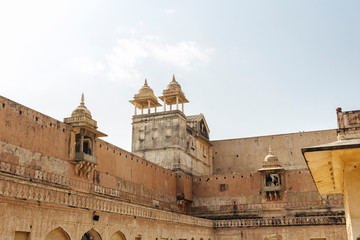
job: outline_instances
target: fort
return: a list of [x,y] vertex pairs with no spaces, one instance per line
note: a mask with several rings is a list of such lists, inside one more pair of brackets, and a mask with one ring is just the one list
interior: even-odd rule
[[189,102],[174,76],[160,97],[156,97],[146,81],[131,101],[135,109],[132,121],[132,151],[128,152],[105,141],[106,134],[101,132],[87,107],[83,96],[78,107],[62,121],[54,119],[4,97],[0,97],[0,209],[3,219],[0,224],[1,240],[163,240],[283,240],[287,239],[332,240],[347,239],[343,199],[341,193],[320,195],[300,149],[336,141],[339,130],[335,129],[212,141],[210,137],[210,129],[203,114],[186,116],[184,112],[185,104]]

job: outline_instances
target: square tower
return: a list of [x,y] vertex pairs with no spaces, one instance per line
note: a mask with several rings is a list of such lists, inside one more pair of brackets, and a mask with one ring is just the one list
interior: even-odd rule
[[[164,111],[158,113],[155,107],[160,105],[151,88],[148,87],[147,82],[145,84],[134,97],[134,100],[130,101],[136,108],[141,108],[141,114],[138,115],[136,109],[132,124],[132,152],[163,167],[177,172],[181,172],[193,175],[206,175],[212,173],[212,146],[208,139],[209,131],[203,114],[187,117],[184,113],[184,103],[188,102],[180,86],[176,81],[174,76],[171,82],[163,92],[163,96],[159,97],[164,103]],[[147,88],[147,96],[143,95],[143,88]],[[179,110],[179,104],[182,104],[182,110]],[[170,110],[166,110],[166,105],[169,105]],[[140,101],[145,102],[149,104],[141,104]],[[155,108],[155,111],[151,112],[151,108]],[[144,114],[144,109],[149,110]],[[175,105],[174,110],[171,105]]]

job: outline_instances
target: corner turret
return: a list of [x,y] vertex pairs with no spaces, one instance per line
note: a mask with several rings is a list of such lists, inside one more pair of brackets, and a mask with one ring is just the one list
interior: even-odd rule
[[91,113],[86,107],[84,101],[84,94],[82,94],[81,101],[80,105],[74,110],[69,118],[64,118],[64,122],[72,126],[74,130],[75,136],[75,148],[73,154],[73,160],[76,165],[75,169],[75,173],[80,176],[81,175],[88,177],[92,172],[97,164],[97,157],[95,157],[95,142],[96,138],[101,137],[105,137],[107,135],[97,130],[97,122],[92,119]]

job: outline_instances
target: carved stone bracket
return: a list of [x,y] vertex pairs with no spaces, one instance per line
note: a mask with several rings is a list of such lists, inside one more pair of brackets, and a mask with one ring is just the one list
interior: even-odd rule
[[75,174],[79,176],[82,176],[89,177],[94,170],[96,165],[88,161],[82,160],[83,161],[78,161],[74,164],[76,164],[75,169]]

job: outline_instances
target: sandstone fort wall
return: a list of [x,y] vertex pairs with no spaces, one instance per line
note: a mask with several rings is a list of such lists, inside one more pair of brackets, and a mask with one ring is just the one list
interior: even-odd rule
[[272,152],[278,157],[281,164],[286,170],[299,169],[306,169],[307,167],[301,152],[301,148],[311,146],[332,142],[337,140],[337,133],[335,129],[333,130],[327,130],[308,132],[304,132],[256,137],[234,139],[211,141],[213,145],[213,164],[214,174],[222,174],[235,172],[240,173],[256,172],[261,166],[263,160],[269,150],[269,146],[271,146]]

